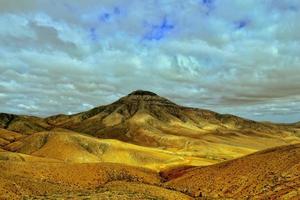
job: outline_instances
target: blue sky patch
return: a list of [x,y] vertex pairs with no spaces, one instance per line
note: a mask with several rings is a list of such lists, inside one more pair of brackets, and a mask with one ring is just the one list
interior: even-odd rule
[[113,12],[115,15],[120,15],[121,13],[121,11],[119,7],[114,7]]
[[247,27],[250,23],[250,21],[248,20],[240,20],[235,22],[234,23],[235,27],[238,29],[242,29]]
[[91,27],[89,30],[89,38],[93,41],[97,41],[98,39],[98,35],[97,31],[95,27]]
[[111,14],[107,12],[103,13],[99,15],[99,20],[103,22],[108,22],[111,18]]
[[119,15],[121,14],[121,10],[120,8],[116,6],[117,7],[114,7],[106,11],[99,14],[98,18],[100,22],[110,22],[114,18]]
[[201,6],[205,7],[207,9],[206,14],[209,15],[211,11],[215,8],[215,1],[213,0],[200,0],[200,2]]
[[152,25],[151,30],[145,34],[144,39],[149,40],[160,40],[164,38],[167,33],[171,31],[171,30],[175,28],[175,26],[172,22],[171,24],[165,16],[159,25]]

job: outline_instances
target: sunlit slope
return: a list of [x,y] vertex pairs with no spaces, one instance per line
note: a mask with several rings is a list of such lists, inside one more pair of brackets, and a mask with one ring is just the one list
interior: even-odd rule
[[175,152],[163,150],[155,148],[144,147],[110,139],[100,139],[85,135],[84,135],[69,131],[61,132],[40,132],[24,138],[5,147],[5,149],[12,152],[16,152],[33,156],[49,158],[55,159],[67,162],[87,163],[98,162],[105,162],[120,163],[135,166],[139,166],[157,170],[176,165],[206,165],[214,163],[216,162],[210,159],[192,156],[184,152]]
[[25,154],[13,152],[5,151],[0,151],[0,161],[5,161],[12,162],[10,161],[17,162],[41,162],[45,163],[54,162],[63,162],[60,160],[49,158],[39,157]]
[[299,199],[300,177],[300,144],[269,149],[236,159],[218,164],[202,167],[175,167],[163,170],[159,173],[154,170],[147,169],[120,164],[104,163],[78,163],[66,162],[0,161],[0,198],[7,199],[21,199],[25,197],[29,198],[33,197],[41,199],[63,199],[67,198],[76,199],[84,199],[88,198],[101,199],[199,199]]
[[165,185],[166,187],[181,191],[183,191],[196,197],[205,197],[209,199],[215,198],[220,199],[226,198],[241,199],[300,199],[300,144],[296,144],[294,145],[283,146],[265,150],[237,159],[210,166],[185,169],[175,169],[163,172],[164,177],[169,180]]
[[123,165],[104,163],[91,163],[87,164],[81,163],[66,163],[24,162],[18,162],[0,161],[0,199],[118,199],[164,199],[191,200],[192,198],[179,192],[157,187],[161,183],[161,179],[157,173],[151,170]]
[[22,134],[11,131],[4,129],[0,128],[0,148],[4,148],[3,147],[22,138],[23,136]]

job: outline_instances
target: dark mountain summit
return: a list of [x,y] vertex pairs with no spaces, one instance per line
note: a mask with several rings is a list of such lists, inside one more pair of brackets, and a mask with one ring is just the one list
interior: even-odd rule
[[141,96],[147,95],[150,96],[158,96],[158,95],[152,92],[148,91],[141,90],[137,90],[135,91],[134,91],[127,96],[139,95],[138,96],[140,95]]
[[0,113],[0,128],[7,128],[10,123],[16,116],[17,115],[2,113]]

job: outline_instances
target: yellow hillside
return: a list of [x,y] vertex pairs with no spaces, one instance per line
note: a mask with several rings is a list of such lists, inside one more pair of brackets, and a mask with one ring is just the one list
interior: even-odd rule
[[58,131],[59,132],[43,132],[37,133],[15,142],[7,146],[6,149],[33,156],[55,159],[67,162],[86,163],[106,162],[119,163],[135,166],[140,166],[152,169],[157,170],[172,166],[183,165],[207,165],[215,163],[213,160],[204,158],[196,157],[185,152],[179,151],[178,152],[158,149],[156,148],[144,147],[111,139],[100,139],[77,133],[68,131],[64,132]]

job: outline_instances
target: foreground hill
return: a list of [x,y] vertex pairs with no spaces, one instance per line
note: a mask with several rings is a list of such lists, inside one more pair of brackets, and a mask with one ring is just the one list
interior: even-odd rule
[[178,199],[176,200],[194,199],[292,199],[296,200],[300,198],[300,144],[269,149],[237,159],[213,165],[202,167],[179,167],[166,170],[159,172],[139,167],[133,167],[122,164],[102,163],[72,163],[52,160],[45,158],[38,158],[41,160],[4,161],[0,161],[0,199],[75,199]]
[[300,199],[300,144],[297,144],[269,149],[237,159],[206,167],[184,168],[178,168],[162,172],[161,175],[169,181],[165,183],[165,187],[170,188],[187,193],[195,197],[217,198],[250,199]]
[[149,170],[121,165],[107,163],[95,164],[86,164],[78,163],[74,164],[61,162],[56,163],[52,162],[20,162],[0,161],[0,199],[91,199],[166,199],[191,200],[192,198],[179,192],[174,191],[158,187],[160,183],[160,178],[156,172]]
[[[206,165],[211,164],[207,160],[183,154],[179,152],[175,152],[154,148],[140,146],[127,143],[112,139],[100,139],[71,131],[57,129],[56,131],[44,132],[39,132],[28,136],[24,136],[17,140],[1,147],[8,152],[0,152],[0,160],[13,160],[19,160],[16,158],[21,158],[26,159],[25,155],[35,156],[36,157],[49,158],[66,162],[81,163],[111,162],[134,166],[140,166],[158,171],[165,168],[180,165]],[[9,152],[15,152],[19,154],[12,154]]]
[[[145,91],[136,91],[124,97],[109,105],[97,107],[88,111],[72,115],[59,115],[46,118],[41,118],[29,116],[20,116],[8,114],[0,114],[0,128],[20,134],[24,136],[43,131],[50,131],[54,129],[61,128],[103,139],[113,139],[141,146],[158,148],[168,151],[199,158],[205,161],[203,164],[211,164],[239,157],[265,148],[297,143],[300,142],[299,136],[300,130],[297,124],[286,125],[282,124],[262,123],[237,117],[232,115],[225,115],[206,110],[186,107],[178,105],[165,98],[159,96],[151,92]],[[7,141],[1,141],[3,146]]]

